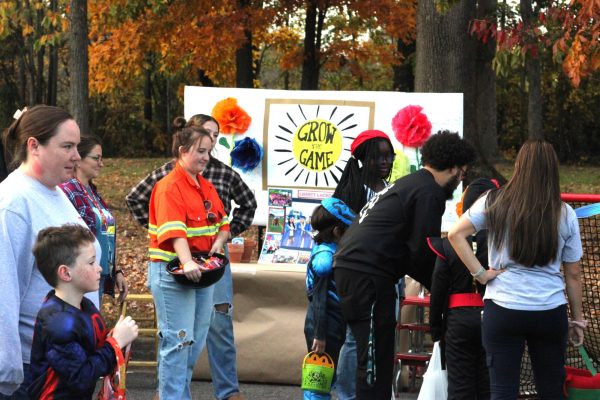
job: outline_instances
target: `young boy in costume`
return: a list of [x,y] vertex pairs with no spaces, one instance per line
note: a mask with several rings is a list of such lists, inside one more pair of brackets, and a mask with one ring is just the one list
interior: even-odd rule
[[33,399],[91,399],[97,382],[100,377],[111,374],[115,370],[117,356],[123,357],[121,349],[131,343],[138,336],[138,325],[130,317],[120,318],[110,336],[103,320],[98,310],[91,301],[84,297],[85,293],[98,290],[101,270],[97,260],[94,245],[94,234],[86,227],[75,224],[69,224],[59,227],[49,227],[39,232],[33,251],[38,267],[43,277],[53,288],[46,297],[35,322],[31,359],[32,382],[28,390]]
[[[316,234],[314,238],[315,245],[312,250],[310,259],[307,265],[306,288],[309,302],[304,329],[308,350],[320,354],[327,352],[332,358],[335,366],[337,364],[339,353],[345,339],[346,326],[341,310],[332,271],[333,256],[337,248],[337,244],[347,228],[352,222],[356,215],[345,203],[338,199],[332,197],[322,201],[321,205],[316,208],[311,217],[311,224]],[[332,395],[310,391],[304,391],[304,400],[330,399]]]

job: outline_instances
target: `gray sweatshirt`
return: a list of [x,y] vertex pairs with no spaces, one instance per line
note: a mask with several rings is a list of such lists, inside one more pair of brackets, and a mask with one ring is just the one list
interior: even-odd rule
[[[23,381],[23,364],[29,364],[35,319],[44,298],[51,288],[42,276],[35,264],[32,248],[38,233],[41,229],[51,226],[58,226],[68,223],[78,223],[86,225],[60,188],[49,189],[38,181],[24,174],[21,170],[17,169],[8,176],[0,185],[0,366],[0,393],[8,395],[15,391]],[[98,306],[98,292],[86,295]],[[100,256],[100,246],[96,241],[97,260]]]

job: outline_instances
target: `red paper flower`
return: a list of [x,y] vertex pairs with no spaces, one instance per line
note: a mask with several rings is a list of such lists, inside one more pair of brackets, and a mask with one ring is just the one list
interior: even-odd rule
[[242,134],[246,132],[252,120],[250,116],[237,103],[237,99],[233,98],[226,98],[226,99],[219,101],[214,107],[211,114],[219,123],[220,127],[220,132],[226,134],[236,134],[234,133]]
[[414,105],[409,105],[400,110],[392,119],[392,128],[395,135],[399,142],[405,146],[415,148],[421,147],[429,137],[431,133],[432,126],[426,115],[420,111],[424,108],[420,106]]

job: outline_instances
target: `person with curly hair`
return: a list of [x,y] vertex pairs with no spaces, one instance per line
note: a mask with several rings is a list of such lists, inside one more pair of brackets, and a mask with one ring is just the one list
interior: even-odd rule
[[440,236],[442,216],[445,210],[445,204],[464,177],[468,166],[476,159],[473,147],[455,133],[443,131],[431,136],[422,149],[422,159],[424,166],[421,170],[401,178],[392,185],[380,191],[366,204],[339,244],[334,263],[334,275],[338,290],[342,312],[357,342],[358,366],[356,376],[356,399],[390,399],[392,383],[395,324],[396,282],[407,274],[430,289],[435,256],[428,248],[426,237]]

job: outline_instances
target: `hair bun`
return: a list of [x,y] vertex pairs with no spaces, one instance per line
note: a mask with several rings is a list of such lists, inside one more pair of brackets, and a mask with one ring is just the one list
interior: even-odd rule
[[186,122],[185,118],[180,116],[175,118],[172,124],[172,127],[175,131],[183,129],[186,125],[187,121]]

